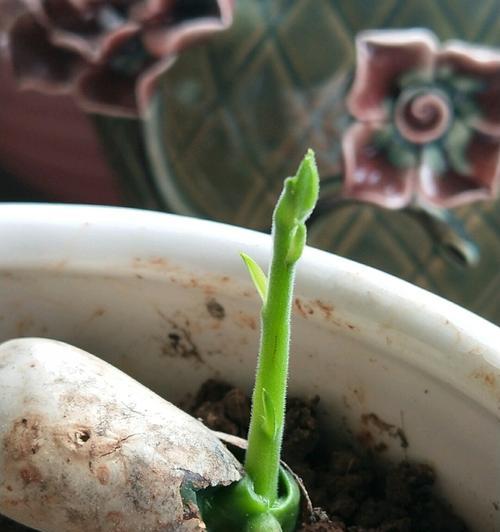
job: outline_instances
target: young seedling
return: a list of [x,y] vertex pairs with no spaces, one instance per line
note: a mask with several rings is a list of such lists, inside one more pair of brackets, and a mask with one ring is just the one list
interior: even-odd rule
[[273,254],[267,278],[256,262],[243,252],[242,257],[248,269],[253,282],[262,300],[260,346],[256,378],[252,399],[252,412],[248,436],[248,444],[244,465],[246,473],[242,480],[226,488],[218,488],[200,493],[198,498],[204,520],[209,530],[214,532],[233,530],[258,532],[291,531],[295,529],[299,510],[300,494],[298,486],[292,476],[280,466],[280,461],[284,424],[290,338],[290,320],[295,269],[306,242],[306,222],[316,204],[319,188],[319,179],[313,152],[309,150],[294,177],[287,178],[273,214]]
[[295,176],[287,179],[273,216],[273,255],[268,278],[250,257],[242,255],[262,300],[262,333],[244,475],[236,458],[209,429],[104,361],[70,345],[44,338],[22,338],[0,344],[0,452],[0,512],[26,525],[48,532],[85,532],[91,530],[121,530],[125,532],[177,530],[200,530],[205,522],[209,530],[217,532],[255,532],[292,531],[296,527],[300,498],[299,489],[290,473],[279,466],[284,422],[292,295],[295,266],[302,252],[306,238],[305,222],[314,207],[318,193],[318,177],[313,154],[309,151]]

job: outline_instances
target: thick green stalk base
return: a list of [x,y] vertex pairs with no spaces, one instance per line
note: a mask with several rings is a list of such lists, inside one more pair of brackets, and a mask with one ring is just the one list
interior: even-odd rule
[[279,484],[279,496],[275,504],[269,505],[268,501],[255,493],[251,479],[246,474],[242,480],[227,487],[211,488],[197,492],[197,501],[208,532],[293,532],[296,528],[298,518],[300,498],[300,490],[291,473],[280,467]]

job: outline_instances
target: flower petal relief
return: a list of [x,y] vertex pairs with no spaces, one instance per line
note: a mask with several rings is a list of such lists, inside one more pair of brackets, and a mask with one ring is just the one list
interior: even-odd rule
[[356,39],[357,67],[347,101],[348,110],[355,120],[344,135],[342,143],[345,172],[344,195],[396,210],[420,202],[446,208],[452,208],[469,202],[494,198],[500,187],[500,51],[461,42],[450,41],[441,46],[434,34],[426,30],[378,30],[361,33]]
[[84,111],[134,117],[145,112],[159,76],[171,66],[180,52],[206,36],[229,27],[233,19],[234,0],[24,0],[27,10],[14,21],[9,33],[9,49],[14,72],[21,86],[49,93],[73,93]]

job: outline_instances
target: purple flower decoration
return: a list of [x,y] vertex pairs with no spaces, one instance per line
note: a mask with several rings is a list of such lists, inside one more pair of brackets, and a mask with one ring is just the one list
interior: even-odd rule
[[473,201],[494,198],[500,185],[500,51],[459,42],[447,42],[441,48],[434,34],[425,30],[381,30],[361,33],[357,40],[357,69],[347,101],[349,111],[357,120],[346,132],[343,138],[343,151],[345,170],[344,194],[389,208],[398,209],[419,201],[446,208],[454,207]]
[[215,32],[225,29],[232,23],[234,0],[24,0],[28,11],[18,17],[10,29],[10,53],[14,72],[22,88],[34,89],[49,93],[72,93],[84,110],[90,112],[133,117],[145,112],[159,76],[171,65],[182,50]]

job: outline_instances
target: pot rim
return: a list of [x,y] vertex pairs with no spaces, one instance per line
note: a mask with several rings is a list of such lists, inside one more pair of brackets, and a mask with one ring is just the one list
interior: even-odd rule
[[[171,214],[119,207],[49,204],[4,203],[0,209],[0,271],[46,269],[95,275],[112,272],[113,276],[131,276],[137,273],[138,259],[162,260],[198,273],[228,276],[241,285],[250,285],[238,252],[245,251],[263,266],[268,263],[271,241],[269,235],[231,225]],[[438,296],[391,275],[321,250],[307,247],[298,267],[297,284],[299,295],[310,301],[321,301],[337,311],[349,328],[341,333],[356,335],[361,341],[370,342],[385,341],[388,333],[395,344],[389,349],[392,355],[459,391],[500,420],[500,328],[467,310]],[[415,356],[411,351],[416,342],[429,348],[425,356]],[[150,269],[140,273],[153,278],[165,278],[165,271]]]

